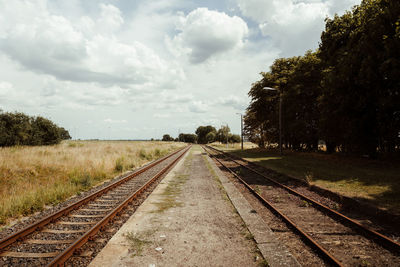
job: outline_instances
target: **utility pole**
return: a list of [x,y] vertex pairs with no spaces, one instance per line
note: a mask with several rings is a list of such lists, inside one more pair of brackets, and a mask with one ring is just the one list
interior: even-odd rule
[[241,150],[245,149],[243,147],[243,115],[240,113],[236,113],[236,114],[241,116]]
[[243,134],[243,116],[244,115],[240,114],[241,118],[241,150],[244,150],[243,143],[243,137],[244,139]]
[[282,145],[282,133],[283,135],[282,128],[282,94],[280,91],[279,102],[279,142],[280,156],[284,155],[283,154]]
[[228,132],[229,134],[228,129],[228,123],[226,126],[226,147],[228,150]]

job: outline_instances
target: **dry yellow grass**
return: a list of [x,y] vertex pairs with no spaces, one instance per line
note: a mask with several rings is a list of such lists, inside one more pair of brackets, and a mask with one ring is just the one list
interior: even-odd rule
[[118,141],[69,141],[53,146],[0,148],[0,224],[5,224],[9,219],[29,214],[42,209],[46,205],[55,204],[71,196],[113,177],[126,170],[138,167],[149,161],[159,158],[185,145],[184,143],[161,142]]

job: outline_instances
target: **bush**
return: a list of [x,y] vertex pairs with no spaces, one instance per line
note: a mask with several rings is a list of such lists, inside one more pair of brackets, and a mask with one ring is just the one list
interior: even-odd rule
[[115,171],[120,172],[122,172],[124,168],[124,161],[125,161],[124,157],[121,157],[117,159],[115,165]]
[[0,109],[0,147],[20,145],[49,145],[58,144],[62,140],[70,139],[71,138],[67,130],[59,127],[48,119],[39,116],[37,117],[31,117],[23,113],[16,112],[14,113],[3,113]]

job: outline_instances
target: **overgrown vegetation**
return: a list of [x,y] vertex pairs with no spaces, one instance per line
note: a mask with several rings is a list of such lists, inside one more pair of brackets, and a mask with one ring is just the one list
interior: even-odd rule
[[49,120],[40,116],[32,117],[20,112],[11,113],[0,110],[0,147],[20,145],[51,145],[60,143],[63,140],[71,139],[68,131],[63,128],[58,126]]
[[159,158],[185,145],[181,143],[151,142],[117,141],[65,141],[60,144],[51,146],[24,146],[0,148],[0,224],[4,224],[11,218],[16,218],[42,209],[47,205],[58,203],[73,195],[86,190],[129,169],[139,167],[150,160]]
[[[283,143],[285,147],[295,150],[318,150],[318,140],[324,140],[328,152],[340,151],[342,152],[375,157],[377,152],[390,153],[400,150],[400,35],[400,2],[396,0],[363,0],[361,4],[354,7],[352,11],[326,20],[325,30],[322,34],[319,49],[314,53],[310,51],[303,56],[276,59],[268,72],[262,72],[262,79],[254,84],[249,92],[251,100],[245,116],[245,129],[247,136],[261,147],[272,143],[277,144],[279,136],[279,102],[282,101],[283,135]],[[265,90],[266,86],[277,90]]]
[[163,212],[168,209],[182,205],[181,203],[176,200],[176,197],[182,192],[182,188],[183,184],[187,181],[189,175],[185,174],[177,174],[172,180],[168,181],[168,184],[162,194],[162,201],[155,203],[158,209],[157,212]]
[[136,234],[132,232],[129,232],[123,235],[128,242],[130,247],[131,257],[137,256],[141,256],[144,248],[147,245],[151,244],[153,242],[143,239],[146,238],[141,235]]

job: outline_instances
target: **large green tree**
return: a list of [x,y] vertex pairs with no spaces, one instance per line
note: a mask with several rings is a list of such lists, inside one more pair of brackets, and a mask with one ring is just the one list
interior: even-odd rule
[[[252,85],[249,94],[251,101],[245,116],[245,132],[248,137],[262,146],[271,142],[276,143],[278,134],[278,104],[280,96],[283,104],[282,112],[283,122],[283,143],[287,148],[316,150],[319,139],[325,140],[329,153],[337,150],[348,153],[367,154],[374,157],[377,151],[390,152],[400,148],[400,0],[364,0],[359,6],[355,6],[352,11],[326,20],[326,27],[321,36],[320,46],[316,53],[308,51],[304,56],[278,59],[272,64],[270,71],[261,73],[263,78]],[[266,91],[263,87],[272,87],[277,91]]]
[[[320,61],[316,54],[309,51],[302,57],[282,58],[275,60],[269,72],[262,72],[263,79],[253,84],[248,94],[251,98],[251,102],[247,110],[245,117],[245,133],[251,140],[258,143],[261,148],[266,144],[277,143],[279,139],[279,106],[280,98],[282,98],[282,130],[284,144],[288,147],[296,149],[303,148],[316,149],[318,141],[318,118],[319,114],[318,110],[317,99],[321,90],[320,86],[321,66]],[[276,90],[266,90],[265,87],[272,88]]]
[[48,119],[39,116],[37,117],[32,117],[20,112],[11,113],[7,112],[2,112],[0,109],[0,146],[29,145],[49,145],[56,144],[63,140],[71,138],[67,130],[59,127]]
[[207,139],[206,137],[208,133],[213,132],[215,135],[217,132],[214,126],[209,125],[207,126],[200,126],[197,128],[195,134],[196,132],[197,138],[197,142],[201,144],[205,144],[207,143]]
[[336,147],[345,152],[368,154],[374,156],[378,147],[383,151],[392,151],[398,143],[399,122],[400,54],[400,38],[399,34],[400,14],[400,2],[396,0],[365,0],[351,12],[327,20],[325,30],[322,34],[319,55],[324,65],[323,86],[323,92],[320,103],[321,112],[321,134],[328,142],[332,151]]

